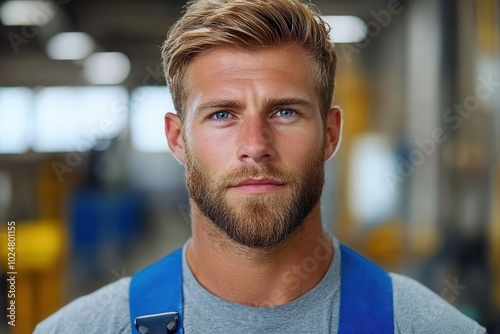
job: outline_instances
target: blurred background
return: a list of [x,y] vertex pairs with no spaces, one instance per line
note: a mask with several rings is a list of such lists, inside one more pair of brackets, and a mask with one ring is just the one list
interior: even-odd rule
[[[163,115],[174,108],[160,68],[160,47],[169,28],[180,15],[185,0],[127,0],[59,0],[15,1],[0,1],[0,209],[1,275],[5,278],[7,270],[7,222],[16,221],[16,306],[16,327],[8,328],[2,320],[0,332],[27,333],[40,321],[66,303],[101,286],[131,274],[184,243],[190,235],[189,208],[182,167],[169,152],[163,129]],[[341,149],[327,164],[327,177],[322,204],[324,225],[340,239],[388,269],[414,277],[488,329],[489,333],[500,333],[500,103],[499,0],[389,0],[319,0],[314,2],[331,25],[339,60],[335,100],[344,109],[344,125]],[[5,320],[7,304],[7,285],[2,278],[0,315]]]

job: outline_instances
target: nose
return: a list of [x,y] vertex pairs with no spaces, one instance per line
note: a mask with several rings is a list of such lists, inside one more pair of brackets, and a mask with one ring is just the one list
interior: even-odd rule
[[259,164],[267,162],[275,158],[275,151],[273,146],[274,140],[274,134],[268,123],[259,115],[253,115],[243,121],[239,129],[239,133],[238,137],[239,143],[237,154],[240,161],[252,164]]

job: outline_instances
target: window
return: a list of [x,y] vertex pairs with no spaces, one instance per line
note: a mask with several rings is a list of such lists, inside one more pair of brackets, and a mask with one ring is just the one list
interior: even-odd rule
[[30,120],[32,117],[32,93],[31,89],[24,87],[2,87],[0,90],[0,153],[23,153],[27,151],[32,141],[32,129]]
[[137,150],[143,152],[168,152],[169,150],[164,128],[164,117],[167,112],[175,112],[171,95],[169,90],[165,86],[157,87],[149,86],[147,87],[139,87],[132,92],[131,99],[131,117],[130,121],[131,133],[131,139],[133,147]]
[[90,150],[99,139],[109,139],[117,136],[125,128],[128,110],[128,94],[125,88],[118,86],[96,86],[94,87],[50,87],[41,89],[36,96],[35,121],[36,127],[33,145],[34,150],[41,152],[82,151]]

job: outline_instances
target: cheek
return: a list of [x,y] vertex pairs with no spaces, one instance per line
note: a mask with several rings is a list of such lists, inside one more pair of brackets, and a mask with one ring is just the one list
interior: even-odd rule
[[284,137],[277,140],[277,148],[281,155],[282,159],[289,161],[292,164],[299,162],[305,158],[310,157],[317,154],[318,150],[321,150],[324,146],[322,137],[314,135],[312,135],[318,131],[317,129],[292,134]]
[[201,134],[199,131],[198,134],[191,137],[190,146],[190,150],[198,161],[199,161],[205,166],[212,169],[220,169],[230,162],[235,154],[235,141],[230,139],[225,136],[216,136],[212,134]]

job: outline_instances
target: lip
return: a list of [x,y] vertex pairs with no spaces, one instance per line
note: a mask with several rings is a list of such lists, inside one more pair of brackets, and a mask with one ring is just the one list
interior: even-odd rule
[[249,194],[263,194],[272,192],[277,190],[284,186],[284,184],[280,182],[267,178],[250,178],[242,181],[231,187],[236,190]]
[[283,184],[279,182],[268,178],[248,178],[250,179],[246,179],[240,182],[233,187],[236,187],[250,185],[267,185],[265,184],[274,185],[281,185]]

